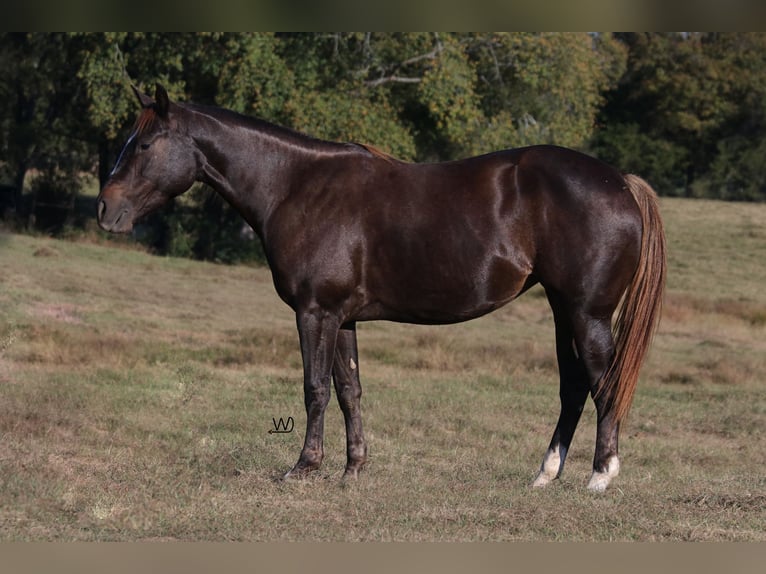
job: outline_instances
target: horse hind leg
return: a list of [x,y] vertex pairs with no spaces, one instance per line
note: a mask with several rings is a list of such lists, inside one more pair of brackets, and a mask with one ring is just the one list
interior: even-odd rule
[[574,315],[573,322],[576,346],[579,350],[587,376],[591,394],[594,398],[597,414],[597,428],[595,452],[593,462],[593,471],[587,488],[592,491],[603,492],[619,472],[618,443],[619,425],[609,392],[599,392],[602,379],[610,363],[614,353],[614,345],[610,316],[606,318],[594,316],[586,312],[579,312]]
[[553,291],[547,291],[548,297],[554,316],[556,331],[556,349],[560,375],[560,393],[561,411],[556,427],[537,476],[533,483],[533,487],[543,487],[559,477],[563,470],[566,457],[590,389],[586,369],[576,350],[572,324],[564,303]]

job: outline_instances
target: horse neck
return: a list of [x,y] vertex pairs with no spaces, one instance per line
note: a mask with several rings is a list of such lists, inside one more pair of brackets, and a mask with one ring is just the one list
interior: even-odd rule
[[195,116],[189,120],[189,132],[202,156],[198,179],[212,187],[228,201],[246,220],[261,238],[266,223],[270,215],[293,187],[295,177],[313,162],[338,148],[338,144],[313,139],[269,123],[226,111],[202,108],[195,106],[183,106]]

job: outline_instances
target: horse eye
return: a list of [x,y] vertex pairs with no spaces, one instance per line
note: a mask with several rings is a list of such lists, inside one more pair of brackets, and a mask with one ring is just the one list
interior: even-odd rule
[[143,143],[139,145],[142,150],[146,150],[149,149],[150,145],[149,143]]

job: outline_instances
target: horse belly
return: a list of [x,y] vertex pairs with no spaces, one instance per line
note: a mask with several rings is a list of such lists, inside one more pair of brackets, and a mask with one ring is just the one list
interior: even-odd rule
[[404,178],[372,198],[365,225],[365,288],[383,318],[415,323],[453,323],[481,316],[507,303],[522,291],[531,272],[532,246],[528,240],[527,223],[520,210],[516,189],[513,185],[513,165],[499,156],[474,162],[409,168],[409,179]]
[[510,258],[486,254],[482,257],[472,260],[461,257],[440,257],[432,252],[430,257],[402,260],[399,266],[382,275],[380,267],[373,274],[376,283],[367,287],[372,299],[378,303],[380,318],[398,321],[429,324],[454,323],[472,319],[493,311],[515,298],[524,289],[530,271]]

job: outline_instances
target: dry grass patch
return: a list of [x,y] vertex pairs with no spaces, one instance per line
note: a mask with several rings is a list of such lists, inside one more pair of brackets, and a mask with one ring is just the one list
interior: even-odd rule
[[[602,497],[586,492],[595,435],[595,408],[588,402],[562,478],[543,491],[529,489],[558,416],[558,386],[552,317],[541,289],[535,289],[507,307],[477,321],[449,327],[415,327],[384,322],[359,325],[364,422],[371,455],[369,466],[356,484],[340,483],[346,456],[343,420],[334,400],[327,411],[324,467],[307,481],[283,483],[276,479],[296,461],[302,443],[304,423],[301,362],[293,315],[276,297],[267,270],[221,266],[149,256],[138,251],[12,235],[0,238],[0,502],[0,540],[706,540],[765,541],[766,509],[762,431],[766,426],[766,406],[761,375],[766,367],[764,324],[766,269],[762,261],[766,206],[663,200],[671,257],[666,312],[621,438],[622,474]],[[295,418],[295,432],[269,435],[273,418]]]

